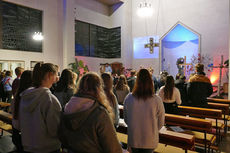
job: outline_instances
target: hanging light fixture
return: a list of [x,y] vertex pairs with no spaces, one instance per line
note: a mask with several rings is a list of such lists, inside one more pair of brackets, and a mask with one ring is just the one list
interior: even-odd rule
[[41,32],[35,32],[33,35],[33,39],[37,41],[42,41],[44,37],[43,36]]
[[[150,52],[150,54],[153,54],[154,53],[154,49],[155,47],[159,47],[160,45],[157,39],[160,39],[158,38],[157,37],[158,27],[158,23],[160,8],[160,0],[158,0],[158,4],[157,9],[154,10],[158,11],[156,13],[156,20],[155,33],[155,37],[151,36],[153,37],[148,37],[146,41],[146,44],[144,46],[145,48],[149,48]],[[138,12],[138,16],[143,17],[147,17],[144,19],[145,21],[145,28],[146,36],[148,36],[148,32],[147,21],[151,18],[146,18],[149,17],[151,17],[153,13],[153,7],[152,9],[151,4],[146,2],[146,0],[144,2],[140,3],[139,8],[137,14]]]
[[145,1],[146,2],[141,2],[139,5],[139,9],[137,11],[137,15],[140,17],[148,17],[152,16],[153,12],[153,10],[150,3],[148,3]]

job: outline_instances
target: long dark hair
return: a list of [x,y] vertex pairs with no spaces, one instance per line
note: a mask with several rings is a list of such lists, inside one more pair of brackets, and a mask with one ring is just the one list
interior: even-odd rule
[[103,87],[102,79],[95,73],[93,72],[89,72],[84,75],[83,76],[80,80],[78,85],[77,92],[75,93],[82,95],[89,95],[93,97],[101,104],[107,109],[112,119],[114,119],[114,114],[110,105],[104,92]]
[[23,72],[20,79],[19,86],[16,93],[15,97],[14,106],[13,118],[16,119],[18,119],[19,109],[20,101],[21,97],[20,94],[25,90],[32,86],[32,71],[28,70],[27,70]]
[[73,78],[73,73],[72,71],[68,69],[64,69],[61,74],[60,80],[57,82],[57,86],[55,90],[56,92],[60,92],[62,91],[66,92],[69,88],[71,88],[75,89],[75,86]]
[[148,70],[146,69],[139,69],[141,70],[137,73],[137,77],[133,90],[133,95],[139,99],[143,99],[146,100],[148,98],[153,96],[154,94],[154,88],[152,78]]
[[170,75],[166,77],[166,80],[164,90],[164,98],[166,99],[170,99],[168,100],[172,99],[173,94],[173,90],[175,86],[174,81],[174,80],[173,76]]
[[41,63],[37,63],[34,68],[33,73],[33,86],[36,88],[40,87],[43,80],[48,72],[50,72],[54,74],[57,73],[58,69],[58,67],[51,63],[47,63],[43,64]]
[[116,98],[113,92],[113,83],[112,76],[108,73],[103,73],[102,72],[101,77],[104,83],[104,91],[110,103],[111,107],[115,108],[116,104],[116,99],[114,98]]

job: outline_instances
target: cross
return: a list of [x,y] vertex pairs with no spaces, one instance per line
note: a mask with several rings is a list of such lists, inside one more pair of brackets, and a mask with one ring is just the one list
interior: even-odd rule
[[221,55],[221,64],[220,62],[219,66],[211,66],[214,68],[219,68],[220,69],[219,74],[219,78],[218,89],[217,92],[219,98],[220,96],[220,89],[222,77],[222,69],[224,68],[228,68],[228,66],[224,66],[223,59],[223,55]]
[[159,43],[154,43],[154,38],[150,38],[150,43],[149,44],[145,44],[145,46],[143,47],[147,48],[151,49],[150,50],[151,55],[154,51],[154,47],[159,47]]
[[184,75],[185,77],[187,66],[189,65],[193,65],[190,63],[186,63],[186,56],[184,56],[184,63],[183,64],[179,64],[180,66],[184,66]]

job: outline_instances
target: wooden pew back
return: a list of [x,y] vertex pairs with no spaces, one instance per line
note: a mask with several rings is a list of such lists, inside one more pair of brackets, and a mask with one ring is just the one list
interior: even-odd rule
[[12,105],[11,104],[6,102],[0,102],[0,108],[8,107]]
[[224,99],[212,98],[208,97],[207,100],[207,102],[211,102],[218,103],[226,104],[230,105],[230,100]]
[[163,144],[174,146],[184,149],[190,150],[194,150],[195,146],[195,137],[192,135],[187,134],[179,133],[172,131],[167,130],[165,131],[160,131],[159,136],[159,142]]
[[207,108],[208,107],[209,108],[222,110],[222,114],[229,115],[229,105],[228,104],[216,103],[208,102]]
[[13,115],[4,111],[0,110],[0,120],[4,121],[6,123],[11,124],[12,123],[12,119],[13,117],[11,116]]
[[165,123],[168,125],[180,126],[180,127],[188,129],[197,131],[201,131],[204,132],[202,131],[210,132],[212,129],[212,122],[204,119],[200,119],[191,117],[187,117],[178,115],[169,114],[165,114]]
[[182,115],[187,115],[195,117],[204,118],[222,119],[222,110],[214,109],[202,108],[194,107],[182,106],[178,106],[178,113]]
[[[160,131],[159,134],[159,142],[163,144],[169,145],[184,149],[189,150],[194,150],[195,146],[195,137],[192,135],[187,134],[179,133],[173,131],[169,131],[168,130],[164,131]],[[127,127],[123,126],[119,126],[117,130],[117,132],[125,134],[127,134]]]

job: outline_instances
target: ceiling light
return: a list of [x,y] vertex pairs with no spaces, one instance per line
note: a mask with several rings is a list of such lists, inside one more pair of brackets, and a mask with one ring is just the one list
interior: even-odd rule
[[33,35],[33,39],[37,41],[39,41],[43,40],[44,37],[43,36],[41,32],[35,32]]

